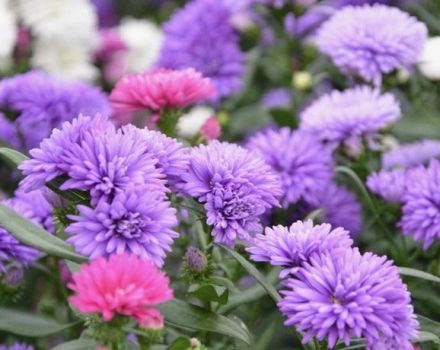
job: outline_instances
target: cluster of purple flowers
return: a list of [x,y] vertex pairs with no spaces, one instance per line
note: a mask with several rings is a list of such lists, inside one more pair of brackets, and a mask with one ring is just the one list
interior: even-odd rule
[[[65,121],[69,121],[75,118],[81,113],[93,115],[99,113],[107,116],[111,115],[111,108],[104,93],[99,89],[80,82],[69,82],[58,79],[39,71],[32,71],[9,78],[0,81],[0,140],[18,149],[28,150],[37,146],[45,137],[49,136],[53,129],[60,126]],[[1,112],[7,113],[7,118]]]
[[77,205],[78,215],[68,216],[73,223],[65,229],[72,236],[67,240],[74,244],[77,251],[93,258],[128,251],[145,258],[149,258],[159,266],[163,265],[163,260],[173,241],[179,235],[171,229],[177,225],[176,211],[171,206],[165,195],[169,190],[168,186],[175,186],[178,173],[185,170],[186,154],[178,142],[154,131],[139,129],[131,125],[117,129],[107,118],[100,116],[93,117],[81,116],[71,122],[65,122],[60,129],[55,129],[50,137],[44,140],[39,148],[29,151],[33,158],[22,164],[20,168],[26,176],[21,185],[26,190],[36,189],[55,179],[62,179],[61,190],[74,189],[90,193],[90,205]]
[[308,343],[314,336],[319,340],[327,339],[329,348],[333,348],[338,341],[342,341],[348,346],[352,338],[366,338],[368,349],[379,349],[381,344],[388,344],[387,349],[412,349],[411,340],[418,337],[418,324],[411,303],[410,295],[400,277],[398,270],[391,261],[371,253],[361,254],[357,248],[352,248],[353,243],[347,231],[341,228],[332,229],[331,225],[325,224],[314,226],[311,221],[302,222],[298,221],[289,228],[281,226],[266,228],[265,233],[256,236],[247,250],[251,255],[251,260],[269,262],[273,265],[284,267],[279,277],[286,278],[283,283],[286,289],[282,290],[283,297],[278,305],[281,311],[287,318],[285,325],[295,325],[299,331],[304,332],[303,343]]

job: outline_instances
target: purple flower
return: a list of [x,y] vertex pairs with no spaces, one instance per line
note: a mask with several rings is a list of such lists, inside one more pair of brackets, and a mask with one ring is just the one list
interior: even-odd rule
[[296,202],[301,198],[310,199],[319,188],[326,185],[331,179],[333,175],[333,161],[330,149],[319,143],[313,135],[296,131],[293,131],[288,128],[282,128],[278,130],[268,129],[253,136],[246,145],[248,149],[258,152],[279,176],[282,184],[283,194],[283,206],[287,207],[288,205]]
[[165,38],[158,65],[163,67],[176,69],[192,67],[201,72],[205,77],[209,77],[215,85],[217,92],[217,98],[228,96],[240,90],[243,84],[242,79],[244,71],[244,55],[240,50],[237,36],[230,24],[231,10],[219,0],[197,0],[190,3],[174,14],[172,18],[164,25]]
[[423,248],[428,249],[434,241],[440,239],[440,164],[438,160],[432,159],[428,167],[420,166],[411,170],[408,174],[408,185],[402,197],[403,205],[403,214],[399,225],[402,229],[404,235],[412,235],[414,239],[423,241]]
[[167,252],[171,250],[171,245],[174,239],[178,237],[178,233],[171,229],[177,225],[176,210],[170,207],[170,203],[164,199],[163,192],[155,192],[141,186],[130,186],[124,191],[118,192],[111,201],[102,198],[94,208],[82,205],[76,206],[80,214],[68,216],[74,222],[66,228],[65,232],[72,236],[67,240],[74,245],[77,251],[93,259],[100,256],[108,256],[112,254],[120,254],[124,252],[130,252],[139,256],[144,259],[150,259],[158,266],[162,266]]
[[375,172],[370,175],[367,180],[367,186],[372,192],[381,197],[385,200],[392,203],[400,203],[405,192],[407,175],[405,169],[395,169],[389,171],[383,170],[379,172]]
[[0,350],[34,350],[34,347],[30,345],[28,345],[24,343],[18,343],[18,342],[11,345],[0,345]]
[[[15,197],[4,201],[3,204],[9,207],[19,214],[45,229],[53,232],[53,225],[51,213],[52,209],[49,204],[44,198],[40,191],[34,191],[27,193],[18,190]],[[41,255],[37,249],[27,246],[19,241],[7,231],[0,226],[0,271],[5,269],[3,264],[14,261],[25,266],[33,264]]]
[[262,229],[259,218],[267,209],[278,205],[278,199],[281,194],[281,190],[278,178],[257,154],[234,144],[212,141],[207,146],[201,145],[193,149],[190,155],[189,166],[187,171],[182,177],[185,183],[183,191],[203,203],[207,212],[207,223],[213,226],[212,233],[215,241],[233,247],[237,238],[249,241],[252,234],[259,233]]
[[97,88],[78,82],[69,82],[58,79],[39,71],[31,71],[26,73],[2,80],[0,84],[0,108],[4,108],[15,113],[17,117],[16,121],[18,130],[23,136],[24,148],[29,149],[38,145],[53,129],[58,127],[65,121],[69,121],[77,117],[81,113],[93,115],[99,113],[109,116],[111,111],[106,95]]
[[177,191],[182,182],[181,177],[186,170],[188,165],[188,149],[183,147],[183,145],[175,139],[167,136],[160,132],[152,130],[148,130],[147,128],[139,129],[132,125],[128,125],[121,128],[123,133],[133,138],[138,138],[141,142],[145,143],[144,147],[146,153],[150,154],[153,158],[158,160],[157,168],[166,175],[167,181],[173,191]]
[[279,108],[288,107],[291,103],[292,98],[293,94],[291,90],[286,88],[276,88],[278,89],[273,89],[268,91],[262,98],[262,103],[265,107],[270,108]]
[[316,5],[307,10],[304,14],[296,18],[292,13],[288,14],[285,19],[284,26],[285,30],[290,34],[295,37],[308,35],[315,32],[318,27],[325,21],[335,12],[335,8],[331,6],[325,5]]
[[431,159],[440,156],[440,140],[433,140],[428,139],[417,142],[402,145],[382,155],[382,167],[385,169],[390,169],[394,167],[400,167],[407,168],[426,163]]
[[398,103],[392,94],[388,93],[382,94],[377,90],[366,86],[359,86],[343,91],[339,91],[335,90],[328,94],[323,95],[315,101],[301,113],[300,118],[301,118],[300,129],[314,133],[319,139],[338,143],[352,139],[358,139],[362,136],[368,136],[373,135],[382,129],[396,121],[400,116],[400,108]]
[[283,297],[278,305],[283,313],[287,318],[285,325],[295,325],[298,331],[304,332],[303,343],[308,343],[313,336],[320,340],[327,338],[328,346],[332,349],[339,339],[349,346],[351,338],[365,337],[367,341],[367,349],[372,350],[378,348],[378,344],[385,343],[391,345],[385,349],[413,350],[410,340],[418,337],[418,325],[411,302],[410,294],[400,278],[398,269],[392,262],[385,257],[380,257],[370,253],[360,254],[358,249],[346,249],[343,253],[335,255],[330,253],[315,254],[299,269],[294,278],[287,279],[284,283],[286,289],[281,292]]
[[353,243],[347,231],[339,227],[332,230],[331,224],[323,224],[314,226],[312,220],[308,220],[304,222],[300,221],[295,222],[289,227],[285,227],[280,225],[270,228],[266,228],[264,234],[258,234],[252,241],[251,246],[246,249],[251,255],[251,260],[256,261],[270,262],[273,266],[283,266],[285,269],[281,272],[280,277],[283,278],[296,272],[300,266],[307,262],[314,253],[332,252],[330,254],[335,254],[340,251],[351,247]]
[[330,183],[325,186],[321,187],[315,195],[311,203],[307,203],[308,209],[321,209],[322,213],[319,215],[322,221],[330,224],[334,227],[341,227],[349,231],[352,236],[356,236],[361,230],[362,226],[362,207],[353,193],[347,190],[344,186],[340,186],[333,183]]
[[20,149],[21,145],[20,146],[20,141],[17,132],[17,130],[13,122],[9,121],[1,112],[0,115],[0,142],[5,143],[9,146],[13,147],[15,149]]
[[380,86],[383,75],[400,68],[407,68],[416,63],[427,36],[427,29],[424,23],[420,22],[415,18],[396,8],[378,4],[373,5],[355,6],[347,6],[338,11],[326,22],[319,29],[316,39],[316,44],[323,53],[330,56],[336,66],[346,73],[360,76],[365,80]]

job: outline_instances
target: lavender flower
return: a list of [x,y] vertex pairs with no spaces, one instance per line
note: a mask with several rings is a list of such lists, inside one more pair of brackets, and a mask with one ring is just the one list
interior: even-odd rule
[[357,235],[361,231],[362,225],[362,208],[355,195],[343,186],[340,186],[333,183],[330,183],[319,189],[312,201],[305,205],[309,211],[315,209],[320,209],[323,211],[320,215],[321,221],[331,224],[334,227],[340,227],[348,230],[353,237]]
[[270,108],[279,108],[288,107],[290,104],[292,99],[292,95],[293,95],[291,90],[286,88],[276,88],[278,89],[273,89],[268,91],[262,98],[262,103],[265,107]]
[[211,141],[207,146],[203,145],[193,149],[190,158],[188,170],[182,177],[185,183],[183,187],[184,192],[198,199],[204,205],[207,212],[207,223],[213,226],[212,233],[216,242],[219,242],[233,247],[237,238],[249,241],[252,234],[261,232],[262,228],[258,219],[266,210],[278,204],[278,198],[281,194],[281,188],[277,177],[257,154],[233,144],[223,143],[216,141]]
[[30,345],[23,343],[19,343],[17,342],[13,344],[8,346],[9,345],[0,345],[0,350],[34,350],[34,347]]
[[76,206],[80,214],[68,216],[74,222],[65,229],[66,233],[73,235],[67,240],[74,245],[77,251],[93,259],[100,256],[108,256],[112,254],[120,254],[127,251],[146,259],[152,260],[157,266],[161,267],[174,239],[178,237],[178,233],[171,229],[177,225],[176,212],[164,198],[162,192],[155,192],[143,187],[129,186],[125,191],[117,193],[111,202],[102,198],[94,208],[82,205]]
[[64,121],[69,121],[77,117],[80,113],[91,114],[101,113],[107,116],[112,112],[106,96],[99,89],[80,82],[70,82],[59,80],[40,71],[31,71],[20,75],[0,81],[0,108],[5,108],[17,114],[16,122],[18,130],[23,136],[25,150],[36,146],[55,128],[59,127]]
[[385,200],[392,203],[400,203],[405,192],[406,184],[406,171],[402,169],[396,169],[388,171],[383,170],[379,172],[375,172],[370,175],[367,180],[367,186],[372,192],[381,197]]
[[413,350],[410,340],[418,337],[418,325],[411,302],[410,294],[400,278],[398,269],[392,262],[385,257],[380,257],[370,253],[361,255],[357,249],[346,249],[344,253],[336,255],[330,253],[315,254],[299,269],[294,278],[287,279],[284,284],[287,289],[282,291],[283,297],[278,304],[282,312],[287,318],[285,324],[289,326],[295,325],[298,330],[305,333],[302,342],[307,344],[313,336],[320,340],[327,338],[328,346],[332,349],[339,339],[349,346],[351,338],[365,337],[367,341],[367,349],[371,350],[376,349],[379,343],[387,343],[391,346],[385,349]]
[[440,164],[438,160],[432,159],[428,167],[420,166],[411,170],[408,174],[408,185],[402,197],[403,205],[403,214],[399,225],[402,229],[404,235],[412,235],[414,239],[423,241],[423,248],[428,249],[434,241],[440,239],[440,199],[439,195],[440,191]]
[[385,169],[390,169],[394,167],[400,167],[407,168],[428,162],[429,160],[440,156],[440,140],[433,140],[428,139],[417,142],[402,145],[382,155],[382,167]]
[[209,77],[215,85],[218,98],[230,95],[242,89],[242,76],[244,72],[244,55],[240,50],[237,36],[230,24],[231,10],[219,0],[195,0],[174,14],[172,18],[164,25],[165,38],[158,65],[163,67],[176,69],[192,67],[201,72],[205,77]]
[[333,61],[343,72],[360,76],[365,80],[380,86],[383,75],[400,68],[407,68],[416,63],[418,57],[421,52],[427,36],[427,27],[415,18],[396,8],[378,4],[374,5],[354,6],[347,6],[338,11],[326,22],[319,29],[316,39],[316,44],[323,53],[331,57]]
[[270,228],[266,228],[264,234],[259,234],[253,239],[250,247],[246,249],[251,255],[251,260],[269,262],[273,265],[278,266],[283,266],[284,268],[280,275],[281,279],[296,272],[300,266],[307,262],[314,253],[330,252],[334,255],[340,251],[351,247],[353,243],[347,231],[341,228],[332,229],[331,224],[323,224],[314,226],[312,220],[308,220],[304,222],[300,221],[295,222],[289,227],[285,227],[280,225]]
[[313,135],[290,130],[289,128],[283,128],[278,130],[269,129],[259,133],[252,137],[247,144],[248,149],[258,152],[279,176],[282,184],[283,194],[283,206],[287,207],[288,205],[296,202],[301,198],[310,199],[319,188],[326,185],[331,179],[333,175],[332,169],[333,165],[331,150],[319,143]]
[[340,92],[335,90],[328,94],[321,96],[302,112],[300,116],[301,120],[300,129],[314,133],[320,139],[337,143],[375,134],[382,129],[399,119],[400,115],[400,108],[398,103],[392,94],[386,93],[381,95],[379,91],[366,86],[360,86]]

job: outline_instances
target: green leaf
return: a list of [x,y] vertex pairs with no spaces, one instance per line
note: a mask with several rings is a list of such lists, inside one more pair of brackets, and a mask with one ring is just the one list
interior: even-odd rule
[[237,252],[225,246],[219,244],[217,245],[221,247],[231,254],[240,264],[245,270],[255,278],[258,283],[262,286],[275,302],[278,302],[281,298],[279,294],[276,289],[272,285],[272,284],[267,281],[266,277],[262,274],[249,262],[242,256]]
[[29,159],[27,156],[15,150],[8,148],[4,147],[0,148],[0,157],[6,161],[10,166],[15,168],[19,166],[22,162]]
[[70,245],[46,231],[37,225],[31,222],[8,207],[0,203],[0,225],[20,241],[28,245],[36,248],[48,254],[63,258],[77,262],[83,262],[87,261],[87,258],[75,253]]
[[191,285],[188,291],[188,295],[195,297],[205,302],[214,302],[218,303],[222,305],[227,303],[229,295],[228,289],[224,287],[216,286],[209,284],[200,286],[200,285]]
[[436,276],[426,272],[415,269],[404,267],[399,267],[399,271],[401,275],[413,277],[430,281],[438,283],[440,283],[440,278]]
[[436,321],[430,319],[426,317],[421,315],[417,315],[417,318],[419,322],[420,326],[420,330],[425,332],[429,332],[434,334],[438,337],[440,337],[440,323]]
[[412,342],[416,343],[429,342],[433,342],[437,344],[440,344],[440,338],[436,335],[430,332],[422,331],[420,331],[419,334],[419,339]]
[[23,336],[34,337],[43,337],[57,333],[67,329],[79,323],[79,321],[77,322],[66,324],[62,324],[46,316],[31,314],[6,308],[0,308],[0,330]]
[[86,339],[82,338],[83,339],[78,339],[66,342],[58,345],[52,348],[51,350],[87,350],[94,349],[96,345],[99,345],[97,343],[90,339]]
[[181,336],[183,337],[179,337],[175,340],[168,346],[167,350],[186,350],[190,348],[191,348],[191,342],[189,338],[187,337],[185,337]]
[[238,339],[249,345],[253,342],[248,330],[239,323],[227,317],[218,314],[198,306],[192,305],[178,299],[174,299],[166,303],[159,305],[158,308],[163,314],[165,318],[165,322],[171,326],[178,328],[189,330],[204,331],[212,332],[224,335]]

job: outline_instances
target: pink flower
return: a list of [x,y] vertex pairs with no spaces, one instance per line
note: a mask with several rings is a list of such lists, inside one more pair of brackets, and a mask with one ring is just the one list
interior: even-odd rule
[[147,328],[158,328],[163,326],[163,315],[157,310],[150,307],[165,302],[173,298],[173,291],[169,287],[169,279],[165,274],[159,271],[150,260],[142,260],[134,255],[122,254],[120,255],[112,255],[109,259],[99,258],[88,264],[82,265],[80,272],[73,274],[73,282],[67,285],[77,294],[69,297],[69,302],[83,313],[101,313],[104,321],[110,321],[116,314],[130,316]]
[[205,139],[210,140],[218,139],[220,136],[221,132],[221,128],[220,124],[218,120],[215,116],[211,116],[203,125],[200,130],[200,132]]
[[113,107],[117,113],[131,112],[147,109],[154,111],[158,111],[164,108],[184,107],[193,103],[212,97],[215,93],[215,88],[209,79],[204,77],[197,71],[191,68],[180,70],[173,70],[158,68],[144,73],[129,74],[122,78],[116,85],[110,95],[110,100]]

